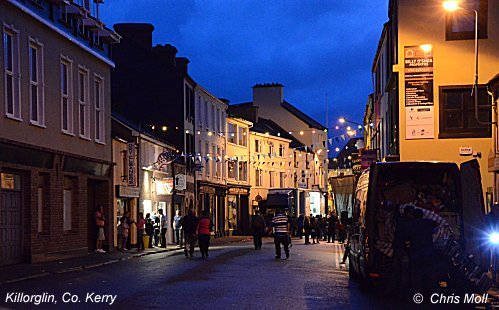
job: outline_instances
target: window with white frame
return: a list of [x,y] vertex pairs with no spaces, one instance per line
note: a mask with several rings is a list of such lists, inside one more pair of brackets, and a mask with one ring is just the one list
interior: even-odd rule
[[216,158],[217,166],[217,170],[216,175],[217,177],[221,177],[222,175],[222,164],[221,166],[222,161],[220,157],[221,153],[220,153],[221,151],[219,146],[217,146],[217,160]]
[[197,116],[196,116],[198,119],[199,126],[201,126],[203,125],[202,110],[202,100],[201,96],[198,96],[198,103],[197,101],[198,111]]
[[95,113],[95,140],[101,143],[105,143],[105,119],[104,114],[105,116],[104,103],[104,79],[96,74],[94,80],[94,91]]
[[267,155],[271,156],[274,156],[274,144],[273,142],[269,142],[269,154]]
[[258,168],[256,168],[255,171],[255,185],[258,186],[263,186],[263,177],[262,170]]
[[238,180],[241,181],[247,181],[247,171],[248,163],[245,161],[239,161],[238,164]]
[[279,144],[279,151],[278,156],[280,157],[284,157],[285,152],[285,148],[284,144]]
[[221,160],[222,170],[222,178],[225,179],[226,177],[226,157],[225,159],[226,155],[225,150],[226,149],[222,148],[222,156]]
[[205,144],[205,158],[206,176],[209,177],[210,175],[210,166],[209,162],[210,154],[209,144],[207,141]]
[[65,57],[61,57],[60,71],[61,87],[61,124],[62,132],[70,134],[74,133],[73,132],[73,118],[72,95],[72,62],[69,58]]
[[255,139],[255,152],[257,153],[261,153],[262,151],[262,142],[261,140]]
[[243,127],[238,127],[238,145],[247,147],[247,128]]
[[21,120],[20,91],[19,47],[19,32],[12,27],[4,25],[3,30],[3,48],[4,52],[3,55],[4,60],[5,100],[5,112],[7,117]]
[[222,112],[221,121],[221,128],[222,128],[221,130],[223,135],[227,134],[226,133],[226,112],[224,111]]
[[209,128],[209,105],[208,101],[204,100],[204,117],[205,121],[204,121],[206,128]]
[[229,122],[228,125],[228,130],[227,141],[230,143],[236,143],[237,125]]
[[213,177],[218,177],[217,164],[216,149],[214,145],[212,145],[212,150],[211,155],[212,159]]
[[86,138],[90,138],[90,122],[89,118],[90,114],[89,99],[89,71],[85,68],[80,66],[78,72],[78,101],[79,133],[80,137]]
[[214,127],[215,127],[217,133],[221,132],[220,119],[220,110],[217,106],[216,111],[216,122]]
[[269,176],[270,186],[271,188],[275,187],[275,173],[273,171],[269,171]]
[[213,103],[211,106],[211,113],[212,123],[212,127],[211,125],[212,130],[216,132],[216,111],[215,106]]
[[281,172],[279,173],[280,177],[280,186],[278,187],[282,188],[285,188],[286,186],[286,174],[285,172]]
[[236,161],[231,160],[229,161],[228,162],[228,178],[231,179],[235,179],[236,177]]
[[29,69],[30,91],[30,120],[32,124],[44,126],[44,83],[43,60],[43,45],[36,40],[30,38],[29,45]]

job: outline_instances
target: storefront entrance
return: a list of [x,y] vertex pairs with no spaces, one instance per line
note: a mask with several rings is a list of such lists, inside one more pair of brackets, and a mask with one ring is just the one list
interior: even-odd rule
[[0,173],[0,265],[14,264],[22,261],[22,199],[21,176],[19,175],[8,173]]

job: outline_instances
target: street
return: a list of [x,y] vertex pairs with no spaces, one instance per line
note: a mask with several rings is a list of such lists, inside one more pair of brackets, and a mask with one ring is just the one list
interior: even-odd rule
[[[360,289],[356,281],[349,280],[347,265],[340,265],[343,249],[341,243],[330,244],[323,242],[318,245],[304,245],[302,240],[293,240],[290,260],[275,260],[272,239],[266,238],[261,252],[254,250],[251,240],[233,245],[213,247],[207,260],[201,259],[197,248],[193,259],[184,258],[183,252],[179,251],[146,256],[96,268],[52,275],[2,286],[0,307],[19,309],[28,307],[33,308],[34,304],[6,302],[15,299],[11,293],[24,293],[24,295],[54,295],[54,302],[40,303],[40,308],[109,308],[110,302],[112,308],[132,308],[219,309],[325,309],[341,308],[353,309],[386,307],[386,302]],[[115,300],[110,298],[116,294]]]

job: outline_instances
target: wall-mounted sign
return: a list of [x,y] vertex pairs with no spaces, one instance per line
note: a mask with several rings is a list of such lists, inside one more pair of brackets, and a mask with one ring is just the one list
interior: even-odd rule
[[127,169],[127,183],[130,187],[135,185],[135,143],[131,142],[133,143],[127,143]]
[[376,149],[372,149],[370,150],[363,150],[359,153],[361,153],[361,169],[364,170],[370,167],[370,166],[372,162],[376,162],[378,160],[377,155],[378,157],[378,150]]
[[199,192],[204,193],[214,194],[216,193],[216,189],[214,187],[208,186],[200,186],[199,188]]
[[413,106],[405,108],[406,120],[406,139],[434,139],[434,106]]
[[132,198],[138,198],[140,195],[140,191],[139,187],[133,187],[127,186],[117,185],[117,194],[119,197]]
[[174,187],[173,184],[173,178],[166,178],[162,180],[157,180],[155,181],[156,187],[156,194],[159,195],[172,195]]
[[405,58],[404,62],[405,94],[405,106],[410,106],[433,105],[433,62],[432,45],[423,45],[421,46],[408,46],[404,47],[404,52]]
[[241,195],[248,195],[248,189],[242,188],[232,187],[234,188],[229,188],[228,191],[229,194],[234,195],[240,194]]
[[462,156],[468,156],[473,155],[473,148],[471,147],[460,147],[459,150],[459,154]]
[[298,188],[303,189],[307,189],[308,187],[307,188],[307,183],[305,182],[298,182]]
[[183,174],[177,174],[179,175],[175,175],[175,189],[178,190],[185,190],[186,188],[186,176]]

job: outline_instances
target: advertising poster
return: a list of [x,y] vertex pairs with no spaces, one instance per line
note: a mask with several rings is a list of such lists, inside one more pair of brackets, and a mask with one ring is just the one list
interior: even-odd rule
[[412,107],[406,107],[406,139],[434,139],[434,106],[414,106]]

